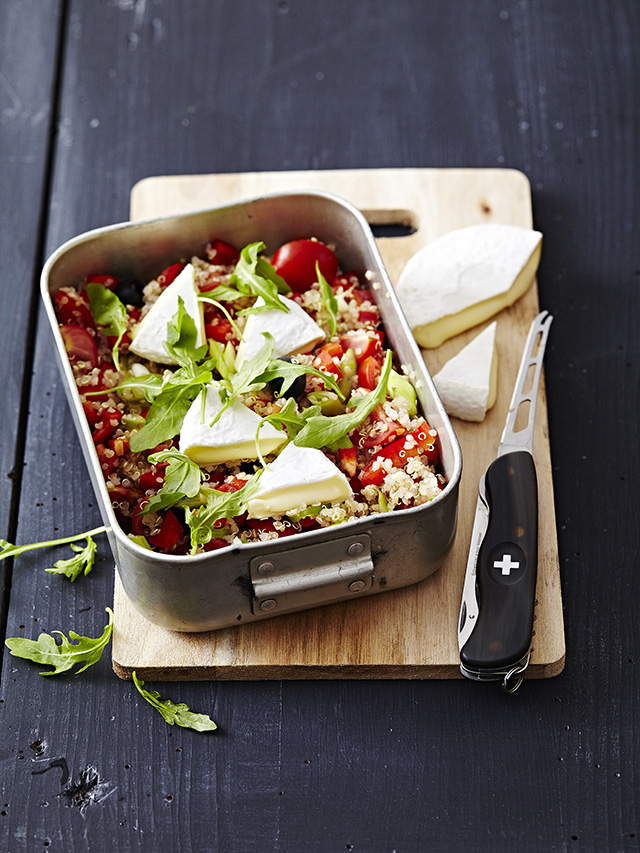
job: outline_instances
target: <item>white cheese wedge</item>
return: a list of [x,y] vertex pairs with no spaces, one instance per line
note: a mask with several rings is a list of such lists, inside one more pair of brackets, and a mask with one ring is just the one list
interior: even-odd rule
[[[179,450],[197,464],[203,466],[223,463],[243,459],[256,459],[258,455],[256,447],[256,432],[261,419],[259,415],[239,401],[235,399],[211,427],[210,424],[223,407],[218,383],[209,383],[206,389],[206,399],[203,419],[201,394],[196,398],[185,416],[180,433]],[[266,423],[260,431],[259,441],[260,452],[265,456],[276,451],[287,439],[287,434]]]
[[197,346],[201,346],[205,341],[203,308],[197,297],[198,291],[195,278],[195,270],[192,264],[188,264],[175,279],[161,294],[134,330],[134,335],[129,348],[138,356],[163,364],[172,364],[176,363],[162,346],[167,339],[167,324],[178,311],[178,297],[182,297],[186,313],[195,321],[197,336]]
[[273,462],[271,462],[260,478],[257,491],[248,503],[248,516],[254,518],[264,518],[273,515],[285,514],[293,510],[318,504],[345,500],[353,494],[348,481],[342,472],[318,449],[302,447],[289,443]]
[[396,291],[417,342],[424,348],[435,348],[444,341],[490,318],[524,294],[533,282],[540,258],[542,233],[530,229],[498,224],[482,224],[452,231],[419,250],[407,263],[397,283]]
[[497,392],[497,351],[495,341],[497,323],[494,321],[455,356],[446,363],[433,379],[447,414],[469,421],[482,421],[487,411],[494,405]]
[[[267,308],[248,316],[243,335],[244,340],[239,344],[236,361],[237,368],[245,361],[255,356],[265,343],[263,332],[269,332],[274,338],[273,358],[309,352],[326,337],[324,332],[306,312],[295,301],[279,295],[280,301],[289,308],[288,312]],[[260,296],[255,304],[263,305],[264,301]]]

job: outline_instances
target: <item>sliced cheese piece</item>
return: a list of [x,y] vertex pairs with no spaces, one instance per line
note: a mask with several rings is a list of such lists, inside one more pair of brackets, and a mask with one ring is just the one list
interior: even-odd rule
[[299,447],[291,441],[262,474],[257,491],[248,503],[248,517],[261,518],[283,514],[300,508],[328,502],[345,500],[353,494],[348,481],[344,475],[319,449]]
[[435,348],[444,341],[490,318],[524,294],[533,282],[540,258],[542,233],[512,225],[484,224],[452,231],[419,250],[407,263],[398,281],[396,291],[417,342],[424,348]]
[[[254,357],[264,344],[263,332],[268,332],[274,337],[274,348],[272,357],[276,358],[310,351],[325,338],[324,332],[306,312],[295,301],[279,295],[280,301],[290,309],[286,312],[277,309],[266,308],[248,316],[243,333],[243,340],[238,348],[236,363],[237,368],[246,360]],[[255,301],[257,306],[264,305],[264,300],[260,297]]]
[[434,383],[444,406],[448,414],[468,421],[482,421],[487,411],[494,405],[497,392],[497,352],[495,342],[497,323],[494,321],[455,356],[447,362],[433,378]]
[[192,264],[188,264],[175,279],[161,294],[134,330],[134,335],[129,347],[136,355],[163,364],[176,364],[163,345],[167,338],[167,324],[178,311],[178,297],[182,298],[186,313],[195,321],[197,336],[197,347],[205,343],[204,320],[202,303],[197,300],[198,291],[195,278],[195,270]]
[[[256,459],[258,455],[256,447],[256,433],[261,417],[238,400],[234,400],[214,424],[209,426],[224,406],[220,397],[219,383],[209,383],[206,389],[206,399],[203,419],[201,395],[198,395],[185,416],[180,433],[179,450],[198,465],[213,465],[243,459]],[[276,451],[287,439],[287,434],[266,423],[259,432],[259,451],[265,456]]]

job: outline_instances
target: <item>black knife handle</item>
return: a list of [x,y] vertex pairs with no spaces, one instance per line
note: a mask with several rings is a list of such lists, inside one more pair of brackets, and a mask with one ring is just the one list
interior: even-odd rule
[[476,570],[476,589],[479,611],[475,628],[460,652],[462,666],[471,672],[495,671],[496,675],[506,671],[526,657],[531,645],[537,572],[538,514],[537,478],[532,455],[526,451],[514,451],[497,458],[488,469],[485,476],[486,497],[489,510],[489,523],[478,554]]

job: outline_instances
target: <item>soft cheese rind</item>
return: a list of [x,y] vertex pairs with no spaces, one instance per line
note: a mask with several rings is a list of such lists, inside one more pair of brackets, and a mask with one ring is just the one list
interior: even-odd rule
[[[213,465],[243,459],[256,459],[258,455],[256,447],[256,433],[261,417],[238,400],[234,400],[213,425],[209,425],[223,408],[218,383],[214,382],[207,386],[204,419],[202,415],[202,400],[199,394],[185,416],[180,434],[179,451],[199,465]],[[259,439],[260,452],[265,456],[276,451],[287,439],[287,434],[276,429],[267,422],[260,430]]]
[[195,270],[192,264],[187,264],[177,277],[161,294],[134,330],[134,335],[129,347],[132,352],[140,357],[164,364],[176,364],[175,360],[168,354],[164,347],[167,337],[167,324],[178,311],[178,297],[182,298],[186,312],[195,322],[197,335],[196,344],[200,346],[205,343],[204,321],[202,305],[197,298],[198,291],[195,278]]
[[495,340],[497,323],[494,321],[455,356],[447,362],[433,378],[434,383],[444,406],[448,414],[468,421],[482,421],[486,413],[495,403],[497,387],[497,354]]
[[[324,332],[306,312],[293,300],[279,295],[280,301],[289,308],[287,312],[276,309],[266,308],[248,316],[243,333],[243,339],[238,348],[236,363],[237,368],[246,360],[254,357],[264,344],[264,332],[270,333],[274,339],[273,359],[310,351],[325,338]],[[264,301],[260,296],[256,301],[256,306],[264,305]]]
[[249,501],[248,510],[249,517],[262,518],[286,513],[296,509],[322,503],[345,500],[353,494],[348,481],[344,475],[325,455],[321,450],[297,446],[291,441],[262,474],[257,491]]
[[453,230],[419,250],[407,263],[397,283],[396,291],[417,341],[423,348],[435,348],[444,341],[490,318],[524,294],[533,282],[540,258],[542,234],[537,231],[510,225],[485,224]]

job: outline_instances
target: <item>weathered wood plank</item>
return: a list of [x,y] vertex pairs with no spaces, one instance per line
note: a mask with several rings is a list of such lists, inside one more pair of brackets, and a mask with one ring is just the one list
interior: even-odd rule
[[[15,534],[15,513],[22,473],[21,462],[31,366],[34,318],[38,299],[37,283],[42,254],[42,221],[48,200],[46,196],[51,148],[58,43],[57,34],[62,5],[60,0],[25,0],[8,0],[0,5],[0,211],[3,226],[0,230],[0,296],[3,307],[0,359],[2,366],[2,405],[0,409],[0,536],[11,539]],[[4,624],[10,572],[6,564],[0,564],[0,625]]]

